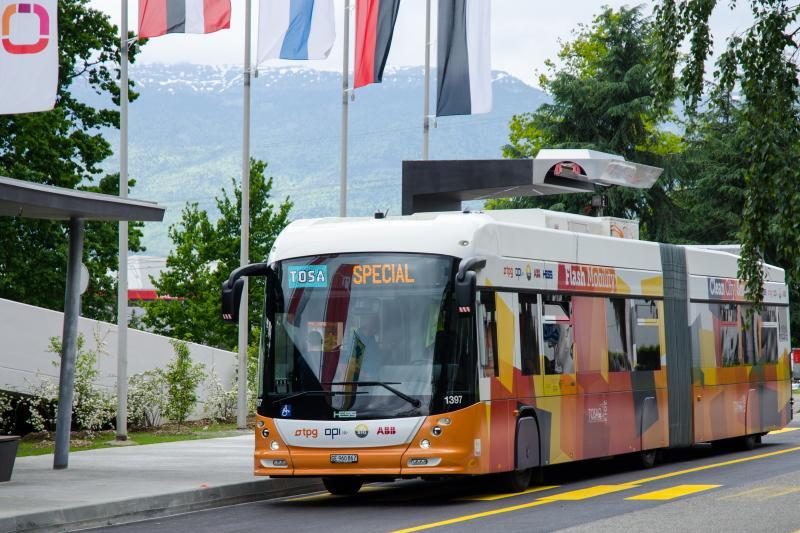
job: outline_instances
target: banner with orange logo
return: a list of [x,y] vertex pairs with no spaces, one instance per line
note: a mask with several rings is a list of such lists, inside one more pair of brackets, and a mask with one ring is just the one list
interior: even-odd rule
[[58,81],[58,51],[57,0],[0,0],[0,114],[16,114],[51,110],[55,104]]

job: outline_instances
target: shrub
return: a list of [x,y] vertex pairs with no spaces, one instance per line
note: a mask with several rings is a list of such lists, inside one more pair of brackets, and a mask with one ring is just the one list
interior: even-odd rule
[[[78,352],[76,360],[74,387],[73,412],[77,429],[81,429],[90,432],[100,430],[106,427],[113,427],[113,421],[116,410],[116,400],[114,395],[99,389],[95,383],[99,375],[97,364],[99,355],[109,355],[105,348],[105,339],[95,333],[96,350],[86,350],[84,337],[80,334],[77,341]],[[49,380],[43,380],[39,391],[44,398],[50,397],[57,402],[58,385]],[[54,366],[58,368],[62,351],[62,345],[61,340],[53,336],[50,340],[50,351],[58,355],[59,361],[53,361]]]
[[169,395],[167,380],[163,370],[159,368],[130,376],[128,386],[128,419],[132,426],[145,429],[161,426],[162,416],[166,411]]
[[206,415],[210,418],[220,421],[230,421],[235,417],[237,405],[237,389],[235,385],[227,391],[215,371],[212,369],[206,389],[207,393],[205,404]]
[[4,393],[0,392],[0,434],[7,434],[12,432],[14,428],[14,421],[12,417],[13,410],[13,406],[11,397]]
[[176,340],[171,340],[176,357],[168,364],[165,375],[168,386],[168,396],[165,413],[170,420],[180,425],[188,418],[198,401],[196,391],[197,386],[205,379],[204,365],[199,363],[196,364],[192,362],[188,345],[184,342]]

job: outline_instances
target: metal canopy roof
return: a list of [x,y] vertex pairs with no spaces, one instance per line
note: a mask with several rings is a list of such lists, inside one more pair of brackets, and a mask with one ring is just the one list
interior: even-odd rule
[[111,195],[74,190],[8,178],[0,176],[0,216],[11,216],[29,218],[64,220],[75,218],[90,220],[125,221],[162,221],[166,209],[153,202],[123,198]]
[[583,149],[542,149],[535,159],[469,160],[443,160],[403,161],[403,214],[430,211],[449,211],[461,209],[461,201],[491,198],[505,198],[515,196],[541,196],[557,194],[591,192],[598,188],[613,185],[646,189],[653,185],[663,170],[659,168],[626,161],[621,156]]

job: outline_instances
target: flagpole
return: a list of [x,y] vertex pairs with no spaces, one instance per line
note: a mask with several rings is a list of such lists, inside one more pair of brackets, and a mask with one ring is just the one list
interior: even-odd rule
[[[250,204],[250,109],[251,75],[251,0],[245,0],[245,11],[244,78],[243,134],[241,205],[241,233],[240,266],[246,266],[249,262]],[[239,313],[238,338],[238,388],[237,411],[237,428],[246,429],[247,407],[247,365],[248,333],[248,281],[246,276]]]
[[348,148],[349,92],[349,45],[350,23],[350,0],[345,0],[344,17],[343,62],[342,81],[343,88],[342,101],[341,147],[340,190],[340,205],[339,214],[341,218],[347,216],[347,192]]
[[425,42],[425,59],[424,82],[424,99],[423,122],[423,147],[422,160],[429,160],[430,113],[429,111],[430,103],[430,63],[431,41],[431,0],[426,0],[426,19]]
[[[127,441],[127,349],[128,311],[128,221],[119,221],[119,228],[118,303],[117,374],[117,400],[116,441]],[[128,190],[128,52],[129,48],[128,33],[128,0],[121,0],[120,49],[120,154],[119,192],[120,198],[126,198]]]

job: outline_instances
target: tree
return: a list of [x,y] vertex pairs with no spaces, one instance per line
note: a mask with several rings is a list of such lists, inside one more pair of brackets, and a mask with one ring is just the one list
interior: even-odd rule
[[[671,105],[676,96],[682,99],[691,117],[703,106],[724,114],[732,112],[737,115],[736,135],[747,142],[739,144],[744,195],[741,214],[741,226],[737,236],[742,246],[739,275],[746,283],[748,298],[759,306],[762,300],[763,261],[779,264],[785,268],[791,286],[796,290],[800,272],[800,176],[798,135],[800,127],[797,54],[800,49],[799,5],[781,0],[752,0],[748,2],[755,22],[743,32],[729,37],[726,50],[718,59],[713,73],[714,85],[707,91],[706,64],[713,50],[709,20],[718,2],[714,0],[691,1],[662,0],[656,11],[656,58],[657,100],[662,109]],[[684,62],[679,51],[686,40],[689,44],[689,53]],[[676,68],[680,69],[680,78],[673,78]],[[727,4],[734,8],[738,1],[732,0]]]
[[[666,241],[674,239],[679,217],[677,207],[671,201],[668,193],[676,179],[670,167],[670,158],[684,149],[678,136],[657,129],[658,111],[655,106],[652,70],[650,63],[652,55],[652,25],[637,8],[605,9],[595,18],[590,26],[582,26],[573,41],[563,44],[558,55],[559,63],[547,62],[549,74],[540,76],[540,84],[552,97],[552,103],[543,105],[534,112],[514,116],[510,124],[510,144],[504,148],[504,157],[534,157],[541,148],[588,148],[619,154],[632,161],[667,167],[665,174],[651,190],[643,192],[629,188],[611,187],[605,191],[610,206],[605,214],[639,219],[643,234],[652,239]],[[543,207],[574,212],[589,212],[591,195],[576,194],[539,198],[523,198],[489,203],[491,207]]]
[[[190,203],[184,208],[180,222],[170,228],[169,235],[175,245],[167,260],[167,269],[154,284],[159,294],[180,300],[160,300],[146,303],[145,325],[155,332],[187,341],[200,343],[224,349],[234,349],[237,344],[237,329],[224,324],[221,319],[221,286],[232,270],[239,266],[241,191],[235,179],[232,181],[233,197],[225,190],[215,199],[220,218],[213,223],[207,212],[199,208],[197,203]],[[276,237],[287,224],[292,203],[287,199],[275,208],[271,202],[272,178],[265,179],[266,162],[251,160],[251,187],[250,256],[254,262],[266,260]],[[254,278],[249,285],[249,319],[251,332],[258,324],[256,317],[263,304],[264,279]]]
[[[59,0],[58,5],[59,35],[59,78],[55,110],[41,113],[0,116],[0,175],[57,186],[118,195],[118,176],[107,176],[97,180],[101,173],[100,163],[112,154],[111,146],[102,136],[103,128],[118,127],[120,113],[113,109],[98,109],[76,99],[70,92],[73,83],[85,83],[97,94],[119,105],[118,66],[120,59],[119,32],[106,14],[88,7],[89,0]],[[1,217],[0,222],[0,297],[58,310],[63,307],[66,278],[67,250],[66,227],[64,223],[17,218]],[[87,223],[85,246],[86,263],[91,276],[89,288],[83,299],[83,313],[93,318],[112,319],[116,314],[115,281],[107,272],[117,270],[118,240],[116,223]],[[140,251],[141,224],[130,224],[130,250]],[[135,60],[136,50],[128,55],[131,62]],[[137,95],[131,91],[130,100]]]

